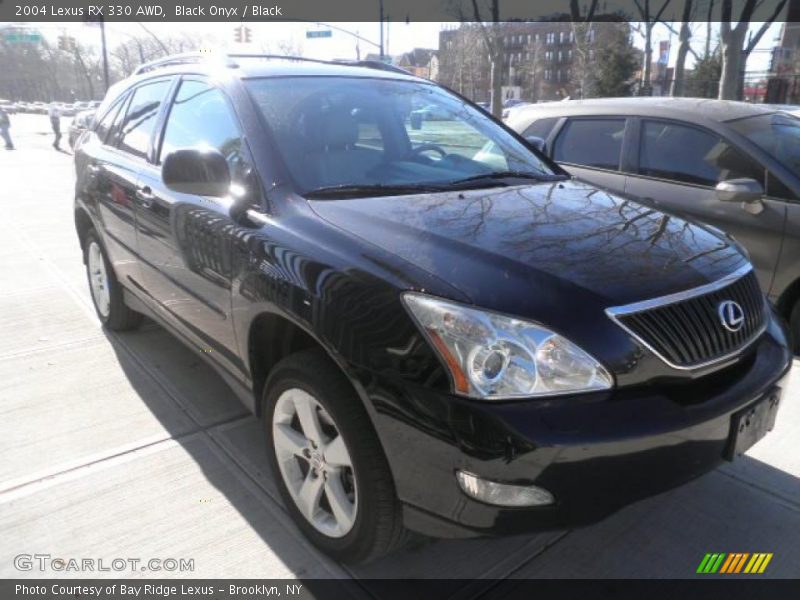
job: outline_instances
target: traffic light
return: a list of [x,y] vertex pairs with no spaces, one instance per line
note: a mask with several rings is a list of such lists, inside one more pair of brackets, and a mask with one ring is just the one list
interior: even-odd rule
[[69,36],[65,35],[61,35],[58,39],[58,46],[59,50],[66,51],[73,51],[75,48],[75,39]]
[[252,41],[251,32],[250,28],[245,26],[240,26],[235,29],[235,43],[249,43]]

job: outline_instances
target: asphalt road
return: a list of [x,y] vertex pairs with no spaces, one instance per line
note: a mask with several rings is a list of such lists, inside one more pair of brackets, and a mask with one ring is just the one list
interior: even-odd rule
[[[742,458],[679,489],[635,504],[591,528],[489,540],[425,542],[366,567],[350,568],[332,562],[314,550],[289,521],[265,461],[259,423],[245,412],[220,379],[191,353],[153,323],[134,333],[108,334],[101,329],[92,309],[72,220],[73,171],[71,154],[53,150],[46,116],[12,116],[16,152],[0,151],[0,176],[2,183],[0,230],[0,577],[125,576],[360,578],[367,596],[380,577],[464,578],[458,597],[469,598],[502,578],[605,577],[695,577],[696,568],[706,552],[774,552],[774,557],[762,577],[800,577],[800,369],[795,369],[794,379],[774,431]],[[19,571],[14,558],[21,554],[47,554],[53,557],[103,559],[108,566],[114,558],[194,559],[192,572],[113,571],[97,572]]]

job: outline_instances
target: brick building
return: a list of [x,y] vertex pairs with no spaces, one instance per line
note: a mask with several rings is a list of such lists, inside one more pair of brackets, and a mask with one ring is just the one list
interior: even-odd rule
[[[576,23],[561,21],[539,21],[535,22],[501,22],[490,35],[494,35],[503,49],[503,62],[500,71],[504,97],[517,97],[531,101],[557,100],[567,96],[579,97],[585,93],[591,95],[588,89],[591,76],[591,67],[597,47],[612,28],[628,27],[627,22],[608,22]],[[441,31],[439,38],[439,71],[437,80],[476,101],[488,102],[490,97],[490,62],[484,39],[485,33],[480,24],[466,23],[454,28]]]

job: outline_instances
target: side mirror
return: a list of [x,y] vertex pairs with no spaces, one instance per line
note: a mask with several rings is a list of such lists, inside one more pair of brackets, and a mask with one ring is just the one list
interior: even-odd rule
[[525,140],[532,146],[541,152],[546,154],[546,147],[545,140],[541,137],[530,135],[532,136],[525,136]]
[[218,150],[209,148],[186,148],[172,152],[165,157],[162,167],[162,178],[165,185],[170,189],[177,192],[202,196],[221,197],[228,195],[231,184],[231,178],[228,164],[224,157]]
[[413,130],[420,130],[422,127],[423,115],[419,112],[412,112],[410,115],[410,125]]
[[725,202],[736,202],[740,203],[743,210],[753,215],[759,215],[764,209],[764,205],[762,199],[764,192],[762,185],[756,180],[749,178],[739,178],[720,182],[715,189],[718,200]]
[[753,203],[760,201],[764,193],[763,187],[758,181],[748,178],[742,178],[738,179],[733,179],[721,182],[715,188],[717,199],[723,202],[741,202],[746,204]]

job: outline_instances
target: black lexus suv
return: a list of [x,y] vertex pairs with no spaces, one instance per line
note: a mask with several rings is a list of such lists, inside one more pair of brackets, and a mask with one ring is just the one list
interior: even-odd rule
[[270,461],[287,507],[301,529],[320,549],[350,563],[375,558],[400,545],[409,530],[443,538],[501,534],[589,524],[638,499],[681,484],[742,453],[772,428],[791,364],[785,329],[762,294],[743,247],[719,231],[615,196],[579,182],[473,103],[432,83],[378,63],[337,63],[268,56],[175,56],[140,67],[133,76],[112,88],[77,145],[75,223],[98,316],[112,331],[135,328],[147,314],[197,351],[262,420]]

